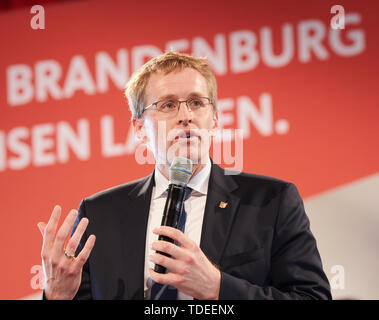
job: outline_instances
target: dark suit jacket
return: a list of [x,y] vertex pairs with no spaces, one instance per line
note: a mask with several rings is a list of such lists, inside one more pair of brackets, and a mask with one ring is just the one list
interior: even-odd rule
[[[309,228],[309,221],[304,210],[302,201],[294,185],[277,179],[251,174],[226,175],[219,166],[212,164],[201,238],[200,247],[209,259],[220,268],[221,276],[220,299],[331,299],[329,284],[323,270],[315,240]],[[144,272],[146,231],[154,178],[152,173],[150,176],[101,192],[83,200],[79,209],[79,218],[87,216],[90,222],[81,244],[82,246],[89,234],[95,234],[97,238],[95,246],[83,270],[82,282],[76,298],[81,299],[144,299]],[[221,201],[228,203],[224,209],[219,206]]]

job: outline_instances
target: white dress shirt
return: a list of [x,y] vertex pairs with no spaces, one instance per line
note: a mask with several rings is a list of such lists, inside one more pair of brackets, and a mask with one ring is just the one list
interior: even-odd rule
[[[201,234],[206,201],[209,180],[211,168],[211,163],[208,157],[208,161],[204,168],[194,176],[190,180],[187,186],[193,189],[189,198],[184,202],[185,210],[187,215],[184,234],[200,246]],[[149,256],[155,252],[151,247],[152,243],[158,239],[158,235],[154,234],[152,230],[161,225],[162,217],[167,195],[167,190],[169,182],[160,172],[156,167],[155,170],[155,186],[153,187],[146,237],[145,261],[144,278],[144,287],[145,299],[150,299],[150,295],[152,283],[150,276],[149,268],[154,269],[154,264],[150,261]],[[194,298],[178,291],[178,300],[188,300]]]

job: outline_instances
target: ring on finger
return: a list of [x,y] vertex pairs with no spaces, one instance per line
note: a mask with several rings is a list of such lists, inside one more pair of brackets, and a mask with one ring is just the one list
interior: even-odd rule
[[64,252],[64,254],[65,256],[70,259],[74,258],[74,255],[68,253],[66,249]]

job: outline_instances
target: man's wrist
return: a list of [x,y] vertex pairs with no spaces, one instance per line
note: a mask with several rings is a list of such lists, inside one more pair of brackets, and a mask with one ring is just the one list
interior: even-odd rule
[[221,274],[220,270],[216,267],[217,274],[215,284],[216,282],[214,293],[210,296],[208,300],[219,300],[220,287],[221,283]]

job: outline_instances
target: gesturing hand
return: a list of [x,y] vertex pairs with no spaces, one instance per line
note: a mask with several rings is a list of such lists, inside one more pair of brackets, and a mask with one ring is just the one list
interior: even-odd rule
[[53,299],[72,299],[78,291],[81,281],[83,264],[85,264],[95,243],[95,236],[91,235],[87,240],[82,250],[77,257],[73,257],[81,239],[87,227],[88,223],[88,218],[82,218],[77,227],[74,233],[67,243],[67,247],[64,247],[73,227],[78,214],[77,210],[71,210],[57,232],[58,223],[61,215],[61,210],[60,206],[55,206],[47,225],[43,222],[38,222],[38,227],[42,234],[43,238],[43,244],[41,254],[45,280],[45,285],[44,287],[45,295],[48,300]]
[[169,254],[172,257],[167,257],[161,254],[157,253],[152,254],[150,258],[154,263],[164,266],[170,271],[166,274],[156,273],[153,269],[149,269],[152,280],[161,284],[166,284],[174,286],[180,291],[197,299],[218,299],[221,279],[221,273],[208,259],[198,245],[179,230],[171,227],[162,226],[152,231],[160,235],[164,235],[176,241],[181,245],[180,247],[172,243],[161,240],[153,242],[152,249]]

